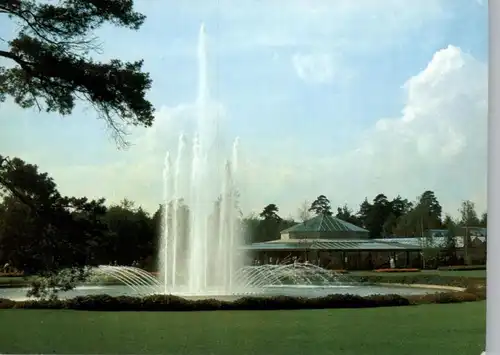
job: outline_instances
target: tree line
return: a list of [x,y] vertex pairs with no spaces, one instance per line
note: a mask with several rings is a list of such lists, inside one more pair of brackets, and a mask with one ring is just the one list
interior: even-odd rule
[[[155,269],[162,219],[162,205],[152,214],[126,198],[119,204],[106,205],[105,199],[65,196],[60,193],[54,180],[46,173],[40,172],[37,166],[16,158],[10,159],[0,156],[0,263],[6,263],[28,273],[48,273],[57,270],[85,265],[113,264],[128,265],[137,264],[147,269]],[[333,215],[345,221],[367,229],[371,238],[421,236],[427,229],[447,229],[457,226],[486,227],[487,213],[478,216],[473,201],[464,201],[460,209],[460,217],[456,219],[445,213],[433,191],[425,191],[412,202],[400,196],[390,200],[383,194],[377,195],[371,202],[366,198],[360,205],[358,211],[354,212],[346,204],[337,208],[335,214],[327,197],[322,194],[311,203],[304,202],[298,209],[295,217],[281,218],[277,204],[267,204],[259,215],[242,216],[241,211],[237,214],[245,244],[279,239],[282,230],[320,214]],[[181,226],[188,226],[189,207],[180,199],[177,209],[177,218]],[[220,199],[214,202],[213,220],[219,220]],[[171,203],[169,205],[168,220],[172,219]],[[181,228],[178,233],[187,235],[187,228]]]
[[445,214],[434,192],[427,189],[413,201],[404,198],[399,195],[391,200],[384,194],[379,194],[370,202],[367,197],[359,206],[358,211],[354,211],[345,204],[336,208],[336,213],[333,212],[329,199],[324,195],[319,196],[311,203],[304,201],[298,209],[295,217],[283,218],[279,216],[279,207],[275,204],[268,204],[259,215],[247,217],[245,223],[253,226],[252,230],[254,234],[251,239],[255,241],[265,241],[278,239],[281,230],[298,223],[303,222],[319,214],[330,215],[357,226],[368,230],[370,238],[413,237],[425,236],[428,230],[435,229],[455,230],[460,227],[487,227],[487,212],[478,215],[474,202],[469,200],[463,201],[459,210],[459,218],[454,217],[449,214]]

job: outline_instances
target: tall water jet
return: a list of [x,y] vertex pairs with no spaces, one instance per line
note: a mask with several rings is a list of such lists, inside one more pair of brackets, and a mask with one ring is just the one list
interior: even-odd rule
[[161,273],[160,275],[164,283],[165,291],[167,291],[168,279],[168,263],[169,265],[168,256],[169,249],[168,245],[170,233],[169,228],[169,208],[168,204],[170,200],[171,196],[171,161],[169,152],[167,152],[165,156],[163,170],[163,208],[162,215],[161,230],[162,236],[160,246],[160,258],[159,256]]
[[[231,293],[236,267],[237,249],[241,242],[241,235],[236,228],[235,197],[235,189],[234,172],[237,165],[237,154],[238,140],[235,140],[229,160],[224,160],[219,150],[223,146],[219,135],[217,118],[211,109],[214,105],[210,100],[207,72],[207,49],[204,25],[200,26],[197,51],[199,77],[196,104],[196,130],[191,136],[191,144],[187,144],[187,137],[180,134],[174,166],[170,156],[167,152],[163,174],[164,188],[164,226],[162,230],[160,264],[164,293],[191,294],[200,295],[216,293],[221,294]],[[181,206],[180,199],[187,201],[186,205]],[[214,202],[217,207],[214,212]]]
[[183,132],[179,136],[177,156],[176,156],[174,176],[173,189],[173,201],[172,224],[172,269],[171,273],[172,281],[172,287],[175,288],[177,276],[177,250],[178,246],[177,243],[179,231],[179,212],[178,214],[180,198],[179,183],[182,166],[181,167],[182,162],[185,144],[185,138]]
[[238,154],[239,142],[239,137],[238,137],[234,140],[233,145],[232,155],[232,159],[233,171],[235,175],[236,173],[238,168],[239,158]]

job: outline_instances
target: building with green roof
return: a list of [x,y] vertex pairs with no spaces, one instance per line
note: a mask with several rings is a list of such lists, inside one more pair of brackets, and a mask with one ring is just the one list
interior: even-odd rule
[[339,269],[363,269],[387,266],[391,257],[397,260],[400,266],[408,266],[414,263],[414,259],[418,259],[422,247],[418,245],[403,244],[395,242],[370,239],[368,230],[352,224],[333,216],[320,214],[304,222],[295,225],[282,231],[279,239],[266,242],[254,243],[243,248],[250,251],[257,263],[273,263],[296,259],[300,261],[307,260],[324,267]]
[[[392,238],[381,238],[373,239],[369,237],[369,231],[365,229],[330,215],[318,215],[308,220],[281,231],[279,240],[255,243],[243,247],[249,252],[255,262],[264,263],[288,262],[295,259],[301,261],[307,260],[324,267],[335,269],[362,269],[385,268],[390,267],[390,259],[395,262],[396,267],[422,267],[422,253],[424,249],[429,248],[427,239],[418,237]],[[446,230],[428,230],[432,234],[433,248],[443,248],[447,241]],[[484,242],[486,233],[485,229],[475,228],[473,232],[477,235],[478,243],[483,245],[483,249],[476,248],[480,259],[484,257],[485,251]],[[457,256],[464,247],[462,237],[456,237]]]
[[352,224],[330,215],[326,215],[320,214],[302,223],[298,224],[286,229],[281,232],[281,240],[293,240],[316,239],[365,239],[369,238],[369,231],[365,229]]

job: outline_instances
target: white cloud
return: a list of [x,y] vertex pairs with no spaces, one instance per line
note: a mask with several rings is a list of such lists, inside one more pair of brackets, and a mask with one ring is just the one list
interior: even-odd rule
[[[437,52],[424,70],[409,79],[404,86],[406,101],[399,117],[380,120],[360,137],[356,148],[346,153],[323,152],[311,157],[301,152],[301,143],[293,140],[278,140],[272,145],[246,146],[243,140],[240,178],[245,212],[258,209],[270,202],[278,203],[284,215],[293,214],[302,200],[311,199],[320,194],[326,194],[335,206],[345,202],[356,205],[366,196],[372,198],[382,191],[389,196],[402,195],[412,199],[427,189],[434,190],[447,212],[454,213],[462,199],[474,199],[480,211],[486,209],[487,105],[487,66],[452,45]],[[152,209],[159,203],[161,191],[160,179],[164,149],[176,143],[176,130],[191,119],[193,110],[192,103],[160,111],[154,127],[146,131],[138,138],[142,143],[131,148],[122,160],[109,165],[85,167],[53,167],[49,169],[63,189],[74,194],[103,195],[116,201],[127,196]],[[222,109],[216,105],[213,116]]]
[[322,53],[314,54],[303,54],[297,53],[292,58],[292,64],[298,77],[308,83],[321,84],[330,83],[334,78],[334,72],[333,61],[330,55]]
[[329,84],[331,83],[342,84],[353,79],[355,75],[354,71],[349,66],[344,64],[341,58],[328,53],[316,52],[309,53],[297,53],[292,56],[291,63],[296,74],[300,79],[309,84]]
[[434,189],[448,213],[455,213],[462,199],[474,199],[479,210],[486,209],[487,137],[487,66],[454,46],[450,46],[437,52],[424,70],[409,79],[404,87],[407,98],[400,117],[378,120],[374,127],[360,137],[357,148],[344,154],[324,152],[323,157],[300,156],[300,142],[275,153],[266,160],[261,158],[257,174],[264,181],[273,181],[272,188],[260,192],[261,204],[265,203],[263,196],[270,196],[265,200],[278,202],[286,213],[293,212],[302,199],[310,199],[322,193],[330,197],[334,204],[356,204],[366,196],[372,198],[381,191],[390,196],[401,195],[414,198],[426,189]]

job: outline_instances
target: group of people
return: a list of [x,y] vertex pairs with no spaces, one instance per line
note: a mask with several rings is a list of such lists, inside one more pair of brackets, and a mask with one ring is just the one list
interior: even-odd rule
[[252,264],[255,266],[260,265],[267,265],[271,264],[272,265],[287,264],[304,263],[309,265],[310,261],[301,257],[293,256],[288,256],[282,259],[278,258],[269,257],[263,262],[259,259],[254,259]]

